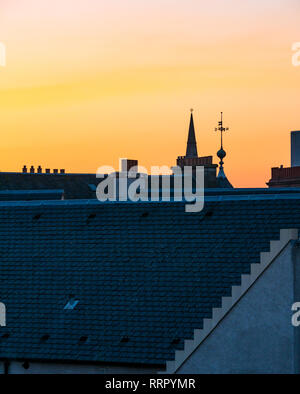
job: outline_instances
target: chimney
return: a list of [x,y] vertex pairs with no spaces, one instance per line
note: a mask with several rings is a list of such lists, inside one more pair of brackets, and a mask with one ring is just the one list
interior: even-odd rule
[[53,169],[53,173],[56,174],[58,174],[58,169]]
[[60,174],[65,174],[65,169],[60,169]]
[[31,166],[30,169],[30,173],[35,173],[35,171],[34,166]]
[[24,165],[22,171],[23,173],[27,173],[27,169],[26,165]]
[[136,167],[135,170],[135,172],[137,172],[138,162],[138,160],[128,159],[121,159],[121,171],[124,172],[129,172],[131,168]]
[[39,165],[37,169],[37,173],[42,173],[42,167]]
[[46,169],[45,172],[46,174],[50,174],[50,169]]
[[300,166],[300,131],[292,131],[291,134],[291,167],[293,167]]

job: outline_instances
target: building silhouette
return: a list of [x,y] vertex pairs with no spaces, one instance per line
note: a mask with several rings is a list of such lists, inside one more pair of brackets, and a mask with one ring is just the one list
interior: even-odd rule
[[228,181],[223,168],[223,159],[226,155],[226,153],[223,149],[222,140],[223,124],[221,119],[220,127],[222,127],[221,136],[221,148],[216,155],[220,158],[220,166],[218,176],[216,174],[217,169],[218,165],[213,163],[213,156],[198,156],[197,144],[196,139],[194,123],[193,114],[193,110],[191,110],[189,127],[187,143],[185,156],[178,156],[177,161],[177,166],[183,169],[186,166],[192,166],[194,171],[198,165],[204,167],[204,183],[205,188],[232,188],[232,186],[229,181]]
[[[166,373],[170,374],[215,373],[300,373],[300,348],[299,335],[291,322],[291,307],[300,295],[300,208],[300,190],[296,188],[232,188],[224,173],[223,121],[222,116],[217,128],[221,133],[221,144],[217,155],[220,159],[218,177],[211,156],[198,156],[193,114],[191,114],[185,156],[179,156],[177,162],[180,167],[204,165],[207,176],[203,210],[193,213],[185,211],[185,201],[130,201],[100,202],[94,198],[98,180],[94,174],[71,174],[57,170],[43,172],[42,167],[25,166],[21,173],[0,173],[0,301],[6,308],[6,325],[0,327],[0,373],[8,374],[61,373]],[[127,160],[120,172],[125,172],[139,164],[134,160]]]
[[271,170],[271,179],[266,183],[270,188],[275,187],[300,187],[300,131],[291,131],[291,167],[285,167],[282,165],[279,167],[273,167]]
[[[62,169],[57,168],[52,170],[48,168],[44,170],[39,164],[36,169],[33,165],[28,166],[24,165],[21,172],[0,172],[0,191],[11,191],[10,195],[6,193],[7,199],[14,198],[13,191],[27,191],[27,200],[40,198],[38,193],[29,193],[29,191],[44,190],[52,191],[53,198],[57,199],[58,194],[62,189],[61,197],[64,199],[96,199],[96,190],[99,183],[108,175],[104,174],[103,178],[97,178],[96,174],[74,173],[69,173]],[[187,166],[191,166],[194,174],[197,166],[204,166],[204,188],[209,189],[223,188],[222,189],[232,188],[232,186],[225,176],[223,165],[223,159],[226,154],[222,147],[217,154],[220,159],[220,164],[218,176],[217,171],[218,165],[213,163],[213,156],[198,156],[198,152],[196,138],[193,115],[191,111],[188,134],[185,156],[178,156],[177,160],[177,164],[182,170]],[[130,168],[138,166],[138,160],[123,160],[124,167],[123,170],[129,171]],[[164,175],[160,175],[158,181],[161,197],[162,193]],[[149,197],[151,194],[151,175],[148,178],[148,185]],[[170,189],[174,190],[174,177],[170,176]],[[136,176],[141,176],[137,171]],[[4,193],[2,198],[4,199]]]

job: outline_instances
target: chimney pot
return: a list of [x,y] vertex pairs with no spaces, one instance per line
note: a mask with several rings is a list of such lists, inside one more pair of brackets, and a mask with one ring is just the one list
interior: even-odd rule
[[60,169],[60,173],[63,174],[65,174],[65,169]]
[[50,174],[50,169],[46,169],[45,172],[46,174]]
[[30,173],[35,173],[35,171],[34,166],[31,166],[30,169]]
[[53,173],[56,174],[58,174],[58,169],[53,169]]
[[23,173],[27,173],[27,169],[26,165],[24,165],[22,171]]
[[37,173],[42,173],[42,167],[39,165],[37,169]]

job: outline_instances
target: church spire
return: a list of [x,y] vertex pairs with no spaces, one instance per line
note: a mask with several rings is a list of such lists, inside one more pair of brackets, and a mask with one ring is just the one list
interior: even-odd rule
[[189,128],[188,138],[187,145],[186,153],[186,157],[198,157],[197,149],[197,145],[196,141],[194,125],[193,116],[193,109],[191,109],[190,121]]

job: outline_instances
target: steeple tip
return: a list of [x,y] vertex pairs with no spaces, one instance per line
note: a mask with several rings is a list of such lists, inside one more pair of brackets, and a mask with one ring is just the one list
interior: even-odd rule
[[198,157],[197,149],[197,145],[196,141],[194,124],[193,117],[193,110],[191,107],[190,112],[190,120],[187,145],[186,153],[186,157]]

